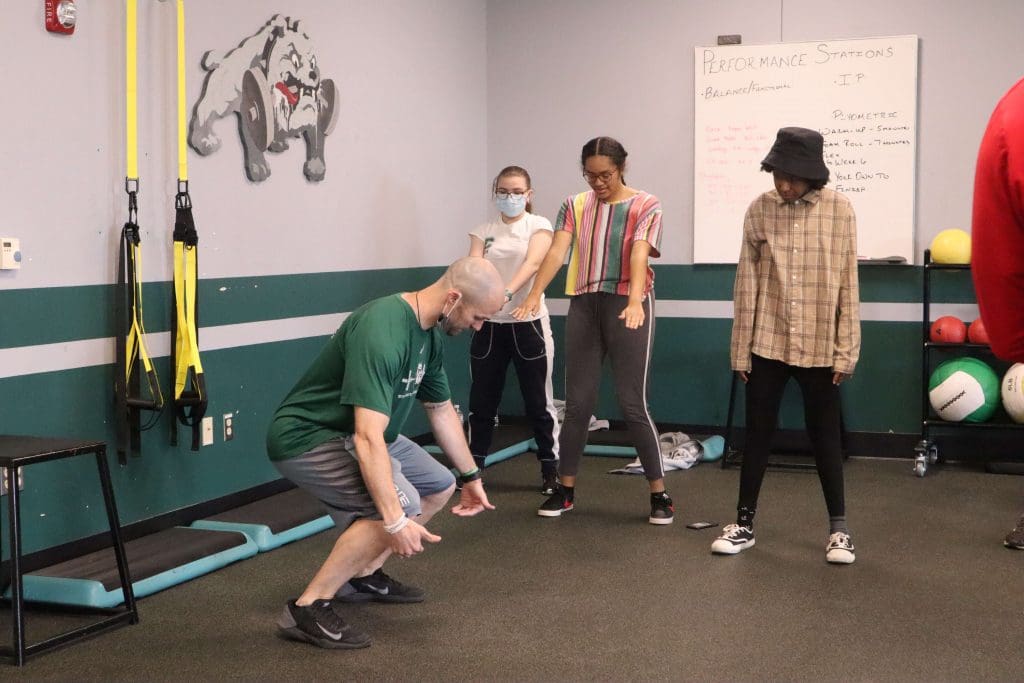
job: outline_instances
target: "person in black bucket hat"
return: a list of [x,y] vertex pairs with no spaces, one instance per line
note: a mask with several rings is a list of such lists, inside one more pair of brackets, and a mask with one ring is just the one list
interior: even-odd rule
[[810,129],[794,127],[786,127],[778,131],[776,140],[768,154],[762,162],[761,169],[770,172],[777,171],[810,181],[819,188],[824,186],[829,178],[829,171],[823,160],[823,136],[818,132]]
[[784,389],[790,378],[795,378],[804,398],[806,423],[829,516],[829,535],[826,547],[826,561],[845,565],[855,561],[854,548],[846,521],[839,385],[852,375],[859,356],[860,335],[855,212],[846,196],[825,187],[830,175],[823,159],[823,135],[811,129],[789,127],[780,129],[775,142],[760,167],[773,175],[775,189],[762,194],[751,203],[744,220],[743,239],[735,280],[731,365],[746,384],[746,436],[742,462],[736,524],[727,525],[711,546],[714,554],[734,555],[754,545],[753,521]]

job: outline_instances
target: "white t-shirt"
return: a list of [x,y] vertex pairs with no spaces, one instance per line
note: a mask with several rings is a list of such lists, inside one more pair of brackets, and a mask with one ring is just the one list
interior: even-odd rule
[[[530,238],[539,230],[553,231],[550,221],[544,217],[525,212],[520,218],[511,224],[506,224],[499,215],[469,233],[484,242],[484,257],[494,264],[505,284],[509,284],[524,262]],[[490,318],[492,322],[501,323],[518,322],[510,313],[523,302],[531,290],[535,278],[530,278],[498,313]],[[538,313],[527,320],[534,320],[549,315],[542,295]]]

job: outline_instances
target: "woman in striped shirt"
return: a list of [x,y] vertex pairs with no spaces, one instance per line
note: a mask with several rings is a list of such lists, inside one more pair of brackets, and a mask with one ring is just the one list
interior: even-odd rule
[[538,510],[539,516],[556,517],[573,509],[576,477],[587,438],[590,418],[596,406],[604,357],[609,356],[620,407],[648,480],[651,493],[649,523],[663,525],[673,522],[674,508],[665,488],[658,434],[647,408],[647,381],[654,331],[654,275],[648,263],[649,256],[658,257],[662,226],[660,201],[653,195],[627,186],[624,176],[627,153],[621,144],[610,137],[598,137],[584,144],[581,156],[583,175],[592,190],[567,198],[557,216],[552,245],[542,264],[529,295],[514,312],[516,319],[527,319],[538,311],[542,293],[559,271],[571,246],[572,250],[566,284],[570,305],[566,325],[566,410],[559,441],[559,487]]

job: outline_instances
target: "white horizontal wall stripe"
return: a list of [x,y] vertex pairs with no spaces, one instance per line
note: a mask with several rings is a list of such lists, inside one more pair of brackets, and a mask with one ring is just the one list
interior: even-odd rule
[[[202,350],[211,351],[331,335],[347,317],[348,312],[206,327],[200,329],[200,345]],[[0,349],[0,378],[66,370],[114,363],[114,340],[106,338]],[[731,319],[733,314],[731,301],[658,300],[658,318]],[[862,321],[891,322],[921,322],[922,305],[914,303],[869,303],[860,306]],[[976,304],[932,304],[931,315],[933,319],[945,315],[952,315],[969,322],[978,316]],[[147,348],[153,358],[169,356],[170,333],[146,334]],[[568,298],[547,299],[550,314],[563,317],[568,311]]]
[[[657,302],[657,317],[714,319],[718,318],[733,319],[733,301],[664,300],[660,298]],[[888,322],[920,322],[923,314],[921,303],[913,303],[861,302],[860,307],[861,321]],[[974,320],[978,315],[977,304],[948,304],[938,303],[931,305],[930,317],[935,318],[945,315],[953,315],[967,322]],[[547,304],[550,312],[555,315],[565,315],[568,310],[568,299],[548,299]]]
[[[114,338],[108,338],[0,349],[0,378],[66,370],[115,363]],[[209,351],[329,335],[335,331],[349,314],[339,313],[199,328],[200,350]],[[170,355],[170,332],[145,334],[147,350],[153,359]]]
[[333,334],[348,316],[347,313],[322,315],[234,324],[200,329],[200,350],[218,350],[250,345],[285,341]]

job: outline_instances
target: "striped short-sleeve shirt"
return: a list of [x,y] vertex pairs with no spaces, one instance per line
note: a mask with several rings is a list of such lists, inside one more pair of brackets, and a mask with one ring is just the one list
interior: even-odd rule
[[[662,229],[662,211],[659,200],[653,195],[642,191],[620,202],[610,203],[599,200],[592,190],[565,199],[556,219],[555,230],[566,230],[574,236],[566,283],[566,294],[570,296],[600,292],[629,295],[630,259],[633,243],[641,240],[649,243],[651,257],[660,256],[660,244]],[[649,266],[643,292],[645,297],[653,287],[654,273]]]

